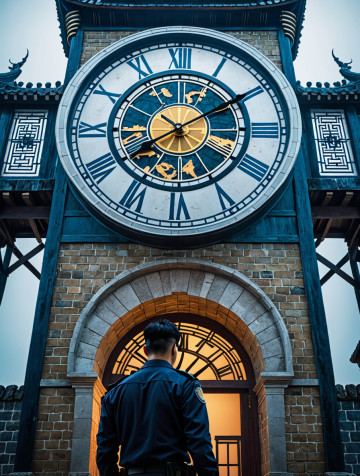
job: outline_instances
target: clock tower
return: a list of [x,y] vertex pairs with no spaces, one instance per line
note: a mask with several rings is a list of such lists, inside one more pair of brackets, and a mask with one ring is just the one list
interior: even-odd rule
[[48,149],[57,144],[48,158],[52,165],[53,188],[44,259],[27,372],[14,471],[20,474],[98,475],[95,459],[101,400],[109,384],[139,368],[144,364],[142,329],[151,321],[164,317],[178,324],[182,337],[178,367],[195,375],[201,382],[208,408],[213,445],[221,475],[248,476],[319,474],[344,474],[344,456],[341,442],[328,337],[317,266],[308,187],[309,160],[316,161],[309,125],[325,112],[304,112],[293,69],[305,8],[305,0],[216,2],[196,1],[191,5],[183,2],[141,1],[132,4],[122,1],[56,0],[64,49],[69,59],[64,86],[58,89],[58,103],[49,114],[51,134],[39,139]]

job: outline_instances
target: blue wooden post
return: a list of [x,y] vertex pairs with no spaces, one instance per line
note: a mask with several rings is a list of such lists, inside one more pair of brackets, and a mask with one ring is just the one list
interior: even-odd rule
[[[348,252],[348,253],[350,260],[350,266],[352,271],[353,277],[356,282],[356,283],[360,285],[360,276],[359,265],[357,259],[358,249],[357,242],[355,242],[355,244],[350,246]],[[359,310],[360,312],[360,290],[356,287],[354,286],[355,295],[357,302]]]
[[[294,174],[295,196],[302,263],[305,288],[311,325],[312,338],[319,384],[323,431],[327,472],[343,472],[345,469],[343,449],[340,434],[334,376],[327,325],[315,249],[311,211],[303,150],[305,146],[305,140],[303,140],[301,149],[296,162]],[[284,74],[292,79],[290,83],[294,84],[295,75],[293,65],[289,40],[283,34],[279,36],[281,53],[283,64]]]
[[0,271],[0,307],[1,305],[4,294],[7,280],[8,277],[7,270],[9,266],[12,254],[12,247],[8,244],[5,253],[4,258],[2,261],[2,267]]
[[[60,163],[58,163],[56,174],[52,205],[47,235],[37,302],[36,307],[25,378],[24,398],[22,407],[14,472],[30,472],[32,468],[33,451],[35,438],[40,390],[40,383],[45,352],[51,303],[57,263],[67,190],[67,179],[64,171]],[[79,66],[82,43],[82,31],[79,31],[72,41],[70,50],[68,66],[65,78],[65,86],[69,81]]]

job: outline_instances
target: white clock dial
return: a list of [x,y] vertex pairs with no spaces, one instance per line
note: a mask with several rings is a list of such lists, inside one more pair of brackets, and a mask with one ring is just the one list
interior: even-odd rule
[[221,33],[195,28],[172,27],[157,29],[134,35],[110,46],[94,57],[79,70],[64,93],[57,118],[57,145],[62,163],[72,183],[93,212],[113,228],[128,236],[150,244],[172,246],[198,244],[224,238],[224,231],[232,231],[245,224],[261,210],[280,192],[291,170],[298,151],[301,133],[300,114],[292,88],[282,74],[269,60],[247,44]]

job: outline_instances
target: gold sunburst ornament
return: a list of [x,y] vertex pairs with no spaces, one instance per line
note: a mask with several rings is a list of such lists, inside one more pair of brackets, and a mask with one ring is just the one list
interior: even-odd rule
[[[199,120],[194,122],[175,131],[172,134],[157,142],[159,148],[163,149],[165,152],[169,152],[173,154],[183,154],[191,152],[201,146],[207,137],[208,129],[208,125],[205,118],[199,118]],[[175,124],[183,124],[201,115],[199,112],[192,108],[185,106],[174,106],[159,112],[154,118],[150,126],[150,136],[154,139],[174,129]]]

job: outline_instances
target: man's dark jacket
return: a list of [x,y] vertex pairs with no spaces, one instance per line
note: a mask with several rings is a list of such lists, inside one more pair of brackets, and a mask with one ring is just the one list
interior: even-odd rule
[[218,476],[217,464],[212,449],[207,410],[199,382],[192,375],[174,369],[166,360],[149,360],[139,371],[123,380],[111,390],[103,398],[99,431],[97,435],[97,463],[101,476],[110,476],[118,474],[117,462],[119,445],[121,444],[120,465],[126,468],[130,468],[163,464],[167,462],[190,462],[187,450],[191,454],[197,473],[201,476]]

